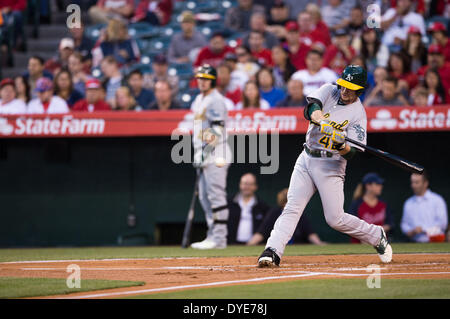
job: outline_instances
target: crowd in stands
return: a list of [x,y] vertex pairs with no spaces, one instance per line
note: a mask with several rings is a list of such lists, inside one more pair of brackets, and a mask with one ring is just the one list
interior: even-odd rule
[[[380,0],[376,1],[354,0],[323,0],[314,2],[301,0],[235,0],[214,3],[216,10],[208,10],[208,1],[150,0],[100,0],[96,1],[72,1],[82,4],[89,16],[81,25],[70,29],[70,37],[61,38],[55,57],[45,60],[36,54],[30,58],[22,73],[13,78],[2,79],[0,87],[0,113],[21,113],[25,110],[30,113],[108,110],[166,110],[189,107],[196,93],[195,68],[206,63],[218,69],[218,89],[226,97],[229,109],[294,107],[306,105],[305,96],[325,83],[334,82],[348,64],[362,65],[368,72],[368,86],[360,98],[365,106],[432,106],[450,103],[450,42],[448,38],[450,11],[450,4],[444,0]],[[14,51],[23,51],[26,1],[18,0],[0,0],[1,51],[5,52],[10,45]],[[367,7],[371,4],[377,4],[380,15],[375,17]],[[48,1],[40,1],[42,14],[49,10]],[[93,36],[92,29],[98,29],[98,34]],[[143,29],[144,37],[138,33]]]

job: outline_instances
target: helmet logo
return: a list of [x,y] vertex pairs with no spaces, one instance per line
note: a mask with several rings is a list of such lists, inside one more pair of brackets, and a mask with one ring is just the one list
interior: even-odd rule
[[353,76],[350,74],[348,74],[345,79],[348,81],[352,81],[353,80]]

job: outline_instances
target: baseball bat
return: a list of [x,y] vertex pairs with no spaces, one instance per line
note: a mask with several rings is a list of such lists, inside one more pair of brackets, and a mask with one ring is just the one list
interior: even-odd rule
[[182,248],[187,248],[189,244],[191,231],[192,227],[192,223],[194,218],[194,214],[196,199],[198,195],[198,186],[201,173],[202,175],[202,170],[197,168],[193,195],[192,198],[189,209],[186,221],[182,239]]
[[[414,173],[421,174],[425,171],[423,166],[413,162],[405,159],[401,157],[387,152],[364,144],[357,141],[346,136],[345,140],[362,148],[369,153],[382,159],[396,166],[406,170]],[[321,126],[317,122],[311,121],[314,125]]]

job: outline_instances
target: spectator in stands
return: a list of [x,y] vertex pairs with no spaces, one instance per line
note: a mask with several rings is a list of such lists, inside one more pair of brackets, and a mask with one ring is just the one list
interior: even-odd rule
[[28,71],[23,74],[25,78],[29,84],[31,98],[33,99],[37,97],[37,92],[33,89],[35,89],[37,80],[42,77],[46,77],[53,81],[53,76],[51,73],[44,69],[44,61],[41,57],[37,56],[31,56],[28,61]]
[[21,75],[14,77],[14,80],[16,92],[17,99],[21,100],[27,105],[31,98],[29,84],[25,77]]
[[[269,211],[261,224],[252,237],[247,243],[247,245],[258,245],[266,242],[269,237],[275,223],[277,219],[281,214],[287,202],[288,190],[286,187],[277,194],[277,207],[273,208]],[[314,232],[308,219],[305,213],[303,213],[298,223],[291,240],[289,242],[290,244],[295,243],[309,243],[319,245],[325,245],[326,243],[322,241],[318,235]]]
[[272,33],[280,40],[284,40],[286,36],[286,32],[285,25],[289,20],[289,8],[285,1],[281,0],[274,0],[274,4],[272,6],[270,10],[270,16],[267,23],[268,25],[266,28],[267,31]]
[[66,113],[70,111],[70,110],[65,100],[53,94],[53,85],[52,80],[45,77],[42,77],[37,80],[35,89],[37,93],[38,97],[30,101],[28,105],[28,113],[34,114],[51,113]]
[[263,200],[256,195],[258,187],[256,176],[251,173],[247,173],[243,175],[242,174],[239,185],[239,191],[233,198],[228,200],[229,215],[228,220],[228,244],[246,244],[251,238],[260,225],[270,208]]
[[399,90],[404,92],[404,96],[408,96],[409,91],[415,87],[418,83],[418,76],[411,72],[411,62],[408,56],[400,52],[392,52],[389,58],[387,69],[390,75],[398,79],[399,81]]
[[184,11],[181,15],[181,27],[182,31],[173,35],[168,50],[168,61],[171,63],[191,63],[194,61],[191,57],[193,50],[198,50],[203,47],[207,45],[207,41],[202,33],[195,28],[195,18],[194,14],[190,11]]
[[439,73],[444,87],[446,91],[446,101],[450,101],[450,62],[446,62],[444,54],[442,48],[435,44],[432,44],[428,47],[427,64],[420,68],[417,72],[418,76],[419,76],[419,80],[423,80],[426,72],[429,68],[433,68],[437,69]]
[[98,0],[96,4],[89,9],[89,16],[93,24],[97,24],[102,23],[107,24],[112,18],[119,19],[123,19],[127,20],[130,19],[134,11],[134,0]]
[[313,19],[311,13],[307,11],[303,11],[298,15],[297,22],[299,27],[300,37],[300,41],[310,47],[315,49],[315,50],[323,52],[327,46],[331,44],[331,40],[329,31],[327,26],[324,23],[323,25],[315,24]]
[[112,56],[107,56],[102,60],[101,65],[101,70],[105,77],[106,99],[107,103],[114,109],[116,108],[115,103],[115,93],[118,88],[122,85],[123,77],[120,71],[118,61]]
[[152,25],[161,26],[168,24],[170,20],[172,14],[173,8],[173,0],[141,0],[136,9],[136,15],[132,18],[132,22],[146,22]]
[[24,35],[25,37],[24,26],[24,13],[27,7],[27,1],[23,0],[0,0],[0,15],[3,21],[5,26],[11,27],[12,31],[12,38],[11,40],[13,48],[20,51],[26,51],[25,42]]
[[[331,44],[331,34],[329,29],[327,25],[323,20],[322,15],[322,11],[318,4],[314,3],[315,2],[311,2],[306,5],[305,11],[310,14],[311,21],[312,25],[312,31],[310,35],[312,39],[314,39],[316,43],[322,43],[325,47]],[[325,48],[317,45],[316,49],[323,49]],[[296,21],[300,24],[299,20]],[[303,26],[300,28],[303,29]]]
[[152,69],[153,67],[153,73],[147,74],[144,75],[144,87],[154,91],[154,89],[156,82],[161,80],[168,81],[170,85],[173,97],[175,97],[179,90],[179,79],[177,75],[169,74],[168,69],[169,69],[168,64],[167,58],[162,54],[158,54],[153,60]]
[[300,12],[306,10],[307,5],[312,1],[308,0],[285,0],[285,2],[288,6],[289,10],[289,17],[291,20],[295,20]]
[[275,107],[277,103],[285,98],[286,94],[283,89],[275,87],[275,79],[270,68],[262,67],[256,75],[256,81],[258,86],[260,90],[261,97],[269,103],[271,107]]
[[144,88],[144,78],[142,72],[139,70],[134,70],[128,74],[128,85],[131,90],[131,94],[136,101],[138,105],[139,105],[145,110],[149,109],[150,105],[155,99],[154,93],[151,90]]
[[17,97],[14,79],[6,78],[0,81],[0,114],[23,114],[27,113],[26,104],[21,100],[16,98]]
[[199,53],[194,64],[195,68],[204,64],[208,64],[216,68],[222,61],[225,55],[230,52],[234,52],[233,48],[227,45],[223,33],[219,32],[215,32],[211,37],[209,41],[209,45],[202,48]]
[[99,45],[92,50],[93,62],[93,66],[96,67],[100,64],[103,58],[107,56],[114,56],[120,67],[136,62],[140,58],[140,54],[138,46],[135,40],[129,37],[127,25],[122,20],[116,19],[111,19],[108,24],[104,33],[100,36]]
[[438,105],[447,103],[445,90],[443,85],[438,71],[433,68],[429,68],[425,74],[424,82],[424,86],[427,90],[428,94],[428,106]]
[[74,88],[84,95],[85,93],[85,82],[88,76],[87,75],[84,71],[83,68],[83,58],[81,53],[79,52],[74,52],[74,53],[70,55],[68,62],[68,68],[72,76],[72,80]]
[[257,12],[265,14],[265,8],[260,5],[254,4],[253,0],[238,0],[238,5],[230,8],[226,12],[224,22],[225,26],[229,29],[236,32],[244,32],[250,29],[249,21],[253,13]]
[[246,84],[244,88],[241,100],[236,106],[236,110],[247,109],[253,109],[253,108],[266,110],[270,108],[270,104],[265,100],[261,98],[260,92],[258,86],[256,82],[250,80]]
[[253,58],[248,47],[244,46],[239,46],[237,47],[236,48],[236,54],[238,61],[236,67],[239,70],[247,74],[247,75],[250,79],[254,78],[254,77],[260,68],[258,64],[253,61]]
[[82,111],[86,112],[103,111],[110,111],[111,109],[110,105],[104,100],[105,92],[99,80],[95,78],[88,78],[85,83],[85,91],[86,93],[85,98],[79,101],[73,106],[72,111]]
[[263,66],[273,66],[272,56],[270,50],[266,48],[264,41],[264,37],[262,33],[258,31],[251,30],[249,34],[248,42],[249,44],[250,52],[254,59],[257,63]]
[[89,38],[85,33],[85,27],[83,23],[81,23],[79,28],[77,27],[73,27],[69,28],[72,38],[74,42],[74,50],[80,53],[82,57],[81,61],[83,64],[83,68],[85,72],[89,72],[91,68],[92,64],[92,50],[95,44],[94,41]]
[[[352,201],[348,212],[358,217],[363,220],[376,225],[382,226],[388,236],[394,225],[393,215],[388,204],[380,199],[382,192],[384,181],[377,173],[372,172],[365,175],[357,186],[353,194],[353,201]],[[360,243],[360,241],[354,238],[350,238],[352,243]]]
[[349,31],[349,35],[351,39],[351,44],[355,51],[359,52],[361,47],[361,39],[363,32],[366,27],[366,21],[364,17],[363,8],[359,5],[354,6],[356,7],[351,8],[350,15],[349,24],[348,22],[347,28]]
[[399,92],[398,83],[398,79],[392,76],[388,76],[387,78],[383,80],[381,90],[373,99],[366,101],[366,106],[403,106],[408,105],[408,103],[403,95]]
[[411,104],[413,106],[428,106],[428,91],[425,87],[421,86],[416,86],[415,90],[414,88],[411,94],[412,99]]
[[276,106],[279,107],[302,107],[307,105],[307,102],[305,97],[303,94],[303,84],[300,80],[290,79],[287,84],[287,90],[288,94],[285,99],[282,100],[278,102]]
[[281,88],[285,87],[290,78],[292,74],[296,72],[296,68],[293,66],[289,57],[289,51],[281,46],[274,46],[272,49],[272,59],[274,62],[274,66],[272,70],[273,75],[275,80],[275,86]]
[[376,30],[373,28],[365,27],[363,31],[361,39],[361,43],[360,54],[364,57],[367,67],[367,71],[374,72],[377,67],[386,67],[388,63],[389,55],[390,53],[388,47],[382,43],[377,34]]
[[233,104],[231,109],[234,109],[234,105],[238,103],[241,100],[242,92],[240,88],[236,86],[234,88],[230,86],[231,76],[231,69],[229,65],[224,62],[220,64],[217,68],[217,88],[219,92],[227,98],[232,101]]
[[417,13],[412,10],[412,0],[397,0],[396,8],[389,8],[381,18],[381,28],[384,32],[382,39],[383,44],[387,46],[394,45],[400,47],[402,41],[406,40],[407,33],[410,26],[415,26],[420,29],[421,34],[425,34],[425,24],[423,16]]
[[383,81],[388,77],[388,73],[386,68],[380,66],[375,69],[374,73],[374,83],[373,88],[369,88],[367,92],[364,93],[368,96],[364,99],[364,106],[367,106],[376,96],[382,92]]
[[84,98],[83,94],[78,91],[79,90],[74,89],[74,85],[73,85],[71,73],[67,69],[63,69],[55,75],[54,82],[54,92],[55,96],[58,96],[65,100],[70,109],[75,103],[80,100]]
[[335,72],[324,66],[323,65],[323,53],[312,48],[308,53],[306,59],[306,64],[307,68],[303,70],[299,70],[292,75],[292,78],[302,81],[304,85],[303,94],[307,96],[316,89],[320,88],[323,84],[328,83],[335,83],[338,77]]
[[120,111],[141,111],[142,107],[138,104],[132,95],[130,88],[126,86],[121,86],[116,90],[115,97],[115,102],[116,108],[113,110]]
[[422,40],[422,36],[420,32],[420,29],[414,26],[411,26],[408,31],[407,38],[403,45],[402,51],[401,52],[409,57],[409,59],[411,62],[411,72],[416,73],[419,69],[419,68],[426,64],[427,54],[427,50]]
[[279,45],[279,41],[276,35],[266,30],[267,26],[267,23],[265,14],[260,12],[256,12],[251,15],[250,22],[250,29],[244,37],[242,42],[245,46],[249,46],[249,38],[251,31],[255,31],[259,32],[263,34],[265,46],[269,49],[276,45]]
[[343,29],[336,29],[334,33],[333,44],[327,47],[324,57],[324,65],[332,70],[337,74],[341,74],[345,67],[349,65],[351,61],[356,54],[355,50],[353,48],[350,44],[350,38],[348,29],[341,28]]
[[287,48],[289,52],[289,57],[290,61],[294,66],[297,70],[306,69],[306,56],[310,49],[310,46],[304,42],[300,42],[300,33],[298,24],[294,21],[290,21],[285,25],[286,33],[286,42],[282,46]]
[[62,38],[59,44],[58,51],[58,55],[46,61],[44,67],[48,71],[49,71],[54,75],[59,72],[63,68],[68,68],[68,61],[69,57],[74,51],[74,43],[73,39],[69,38]]
[[181,109],[180,105],[174,100],[170,83],[166,80],[158,80],[155,84],[154,88],[155,100],[154,102],[150,104],[150,110],[160,110],[164,111],[174,109]]
[[230,90],[235,90],[238,88],[242,91],[245,85],[245,84],[249,79],[249,77],[247,73],[242,70],[238,68],[238,58],[236,54],[234,53],[227,53],[225,56],[225,63],[229,66],[231,70],[230,79]]
[[349,16],[350,18],[350,10],[353,5],[354,7],[355,1],[353,0],[349,0],[345,1],[339,0],[328,0],[326,5],[323,6],[321,11],[323,20],[328,27],[330,31],[334,31],[339,29],[344,28],[348,25],[350,21]]
[[432,22],[429,26],[427,30],[431,35],[432,37],[432,43],[439,45],[441,48],[445,57],[445,62],[450,62],[450,42],[447,35],[447,29],[445,25],[443,23],[439,22]]
[[434,236],[444,234],[447,228],[448,222],[447,208],[445,200],[438,194],[429,189],[429,178],[427,174],[420,174],[412,173],[410,179],[411,185],[414,195],[406,200],[403,207],[403,215],[401,221],[401,228],[402,232],[415,242],[427,242],[432,241]]

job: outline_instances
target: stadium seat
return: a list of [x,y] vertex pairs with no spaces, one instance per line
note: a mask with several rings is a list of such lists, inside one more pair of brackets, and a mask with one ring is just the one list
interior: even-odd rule
[[128,34],[133,38],[152,38],[156,37],[160,35],[160,32],[159,27],[151,25],[151,24],[144,22],[140,22],[138,23],[133,23],[128,26]]
[[87,37],[94,41],[97,41],[100,36],[101,32],[102,29],[106,27],[106,24],[94,24],[96,25],[87,26],[85,29],[85,33]]

